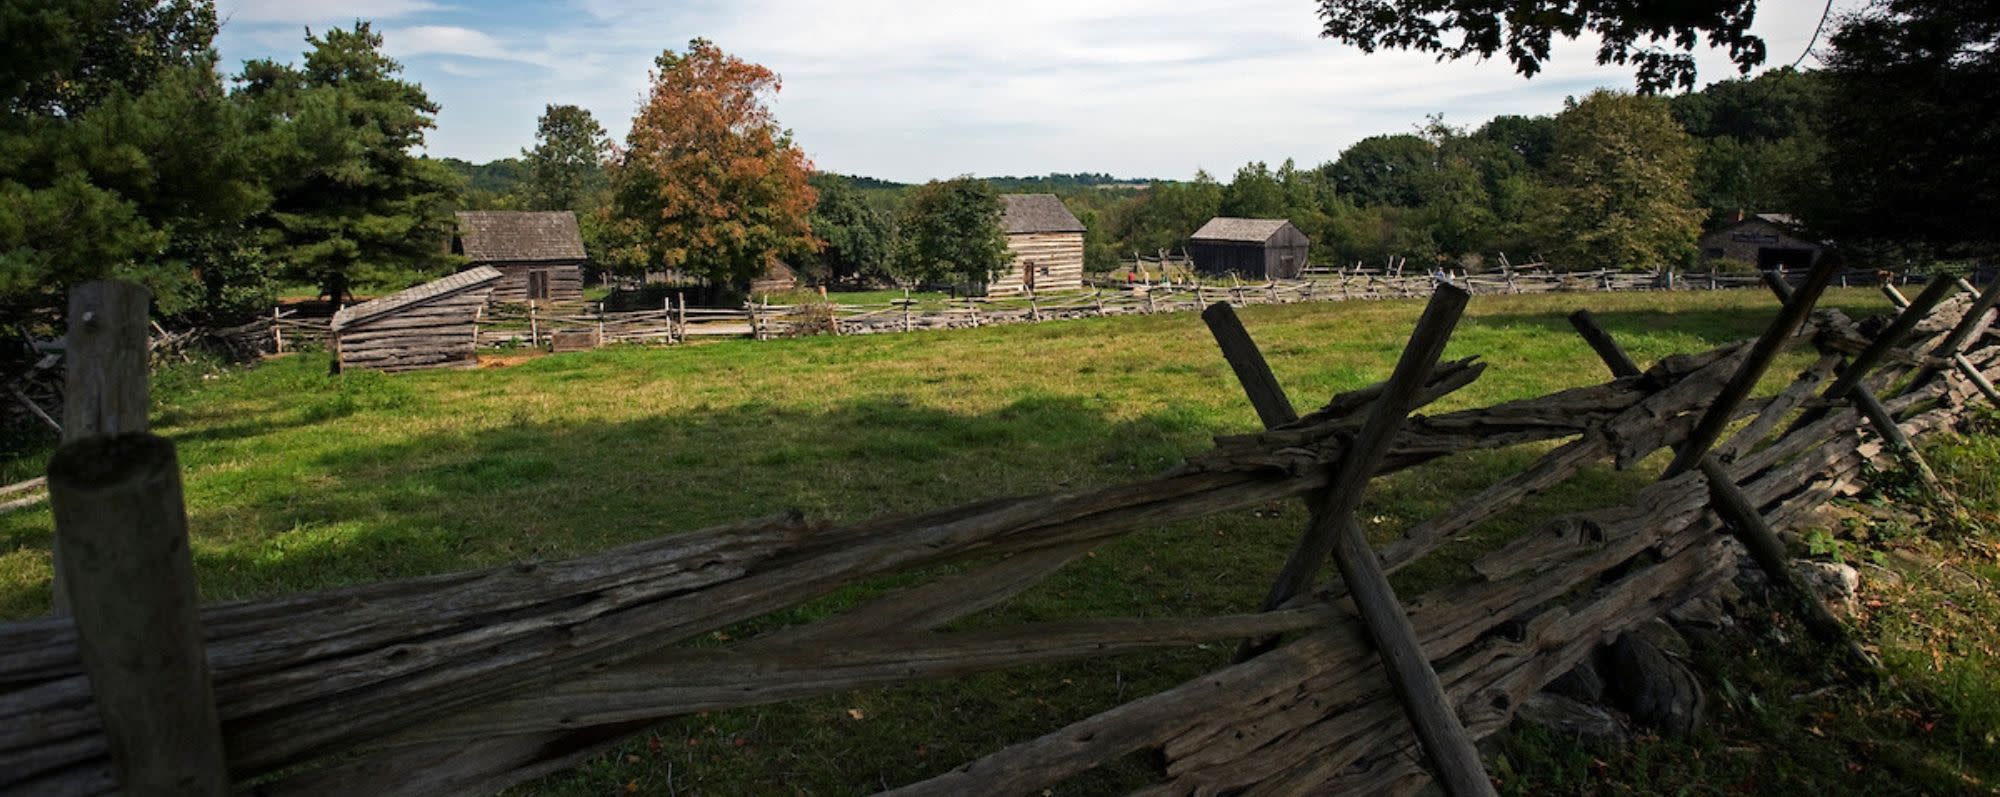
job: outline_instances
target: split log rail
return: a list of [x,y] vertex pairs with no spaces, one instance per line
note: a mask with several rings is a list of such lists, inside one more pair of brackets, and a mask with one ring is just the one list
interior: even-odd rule
[[[481,794],[576,765],[663,718],[935,678],[1230,640],[1273,640],[1205,675],[893,790],[906,795],[1036,794],[1137,752],[1152,751],[1162,767],[1144,794],[1409,793],[1437,777],[1451,795],[1491,793],[1470,743],[1505,727],[1522,701],[1607,641],[1732,578],[1742,549],[1770,569],[1749,519],[1769,532],[1797,528],[1826,500],[1858,490],[1868,468],[1896,468],[1897,456],[1852,403],[1814,398],[1835,373],[1875,395],[1907,438],[1950,426],[1980,394],[1957,361],[1990,379],[2000,364],[1984,304],[1954,296],[1899,330],[1871,370],[1841,359],[1879,343],[1837,311],[1811,311],[1817,287],[1798,291],[1759,341],[1664,359],[1643,370],[1621,358],[1612,381],[1476,409],[1409,415],[1477,379],[1488,366],[1470,359],[1437,363],[1452,313],[1428,313],[1389,382],[1344,394],[1298,418],[1247,334],[1216,334],[1267,429],[1226,437],[1162,475],[1121,485],[1011,498],[831,528],[791,514],[678,534],[576,559],[510,566],[195,608],[172,444],[140,433],[72,439],[59,450],[48,481],[76,615],[0,625],[0,793],[94,795],[124,790],[216,795],[254,783],[258,794]],[[1317,509],[1267,605],[1204,617],[1067,619],[944,632],[940,627],[1005,602],[1105,542],[1133,531],[1303,497]],[[1451,456],[1518,446],[1550,447],[1528,466],[1379,546],[1361,538],[1351,513],[1371,479]],[[1628,469],[1665,448],[1678,464],[1623,505],[1566,515],[1507,541],[1477,543],[1467,532],[1600,461]],[[889,591],[833,616],[718,645],[684,644],[856,584],[943,567],[947,574]],[[1383,579],[1443,547],[1470,545],[1471,565],[1457,582],[1399,599]],[[1752,399],[1747,388],[1780,350],[1807,340],[1820,361],[1775,396]],[[1317,580],[1329,549],[1342,577]],[[1464,300],[1445,286],[1433,309]]]

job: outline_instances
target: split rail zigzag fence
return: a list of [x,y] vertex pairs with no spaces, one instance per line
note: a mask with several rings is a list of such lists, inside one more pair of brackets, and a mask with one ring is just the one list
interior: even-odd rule
[[[737,337],[763,340],[806,333],[853,335],[1025,323],[1079,318],[1198,311],[1218,301],[1237,306],[1323,301],[1349,301],[1423,297],[1440,284],[1452,284],[1476,295],[1606,291],[1715,290],[1755,287],[1760,280],[1755,275],[1710,273],[1511,270],[1501,273],[1436,275],[1356,268],[1348,269],[1318,268],[1301,279],[1218,285],[1167,283],[1100,287],[1082,291],[944,300],[904,300],[862,304],[833,301],[815,304],[779,305],[752,303],[742,307],[695,307],[669,296],[659,309],[607,311],[601,303],[507,304],[491,307],[480,319],[477,343],[485,347],[565,345],[558,333],[586,334],[589,346],[612,343],[671,344],[698,338]],[[237,356],[325,347],[330,335],[325,319],[299,318],[293,311],[274,308],[271,316],[207,334]],[[1849,269],[1832,278],[1842,286],[1881,284],[1881,272]]]
[[[1176,283],[1145,284],[1067,292],[942,300],[905,300],[863,304],[832,302],[794,305],[748,304],[740,308],[692,307],[669,297],[658,310],[606,311],[598,304],[498,306],[481,319],[479,342],[482,346],[543,345],[561,329],[590,334],[594,343],[675,343],[702,337],[744,337],[762,340],[809,332],[839,335],[873,334],[1126,315],[1198,311],[1218,301],[1236,306],[1423,297],[1440,284],[1452,284],[1475,295],[1607,291],[1712,290],[1757,286],[1757,276],[1741,274],[1630,273],[1605,270],[1577,272],[1521,271],[1474,275],[1435,275],[1355,268],[1346,270],[1322,269],[1301,279],[1215,285]],[[1842,271],[1833,278],[1843,285],[1876,284],[1881,278],[1877,271]]]
[[[576,764],[666,716],[1151,648],[1243,640],[1234,664],[893,791],[905,795],[1032,794],[1138,751],[1157,751],[1160,781],[1140,794],[1407,793],[1436,777],[1451,795],[1491,793],[1470,742],[1501,729],[1526,697],[1607,641],[1730,578],[1743,552],[1761,565],[1815,633],[1842,640],[1842,625],[1800,590],[1775,536],[1831,497],[1855,490],[1867,467],[1922,467],[1909,438],[1950,424],[1986,392],[2000,356],[1988,326],[2000,286],[1967,298],[1939,280],[1887,326],[1811,309],[1831,275],[1819,270],[1795,289],[1762,338],[1638,367],[1583,313],[1573,319],[1617,377],[1545,396],[1429,416],[1408,414],[1480,377],[1485,364],[1436,361],[1466,296],[1441,286],[1391,378],[1298,416],[1226,305],[1206,316],[1267,430],[1229,437],[1159,476],[1110,487],[1006,499],[831,528],[791,514],[684,533],[587,556],[220,605],[196,606],[173,445],[144,433],[144,356],[86,356],[144,346],[144,332],[117,320],[119,283],[85,285],[73,298],[69,437],[49,466],[59,584],[71,615],[0,625],[0,793],[84,795],[118,792],[417,795],[486,793]],[[1309,501],[1312,519],[1264,605],[1217,617],[1065,619],[959,632],[936,629],[1007,600],[1104,542],[1142,528],[1294,498]],[[1562,517],[1480,556],[1459,582],[1398,600],[1383,577],[1599,460],[1627,468],[1661,448],[1676,452],[1664,476],[1624,505]],[[1563,441],[1535,462],[1372,550],[1351,515],[1370,478],[1465,451]],[[712,648],[675,644],[814,599],[847,585],[955,561],[964,567],[818,620]],[[1819,359],[1773,398],[1747,397],[1776,354],[1796,344],[1817,347]],[[1316,578],[1330,553],[1342,577]]]

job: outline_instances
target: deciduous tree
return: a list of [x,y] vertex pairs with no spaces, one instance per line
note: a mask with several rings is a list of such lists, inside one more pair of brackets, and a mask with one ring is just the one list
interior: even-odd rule
[[1673,120],[1664,100],[1598,89],[1579,101],[1572,100],[1558,118],[1549,174],[1548,206],[1540,215],[1541,241],[1560,266],[1572,268],[1649,268],[1685,262],[1692,254],[1704,214],[1694,203],[1690,188],[1694,167],[1694,151],[1688,136]]
[[727,54],[711,42],[695,38],[683,54],[667,50],[657,59],[648,100],[634,119],[621,160],[614,166],[611,225],[624,261],[648,268],[679,269],[720,286],[743,286],[784,257],[808,254],[818,247],[809,219],[818,197],[809,182],[811,166],[788,132],[779,128],[766,100],[782,88],[773,71]]
[[857,192],[837,175],[817,174],[810,180],[819,196],[810,220],[814,235],[823,242],[823,248],[811,262],[810,276],[828,282],[844,282],[872,276],[886,276],[891,242],[889,226],[883,217],[863,202]]
[[1825,121],[1831,189],[1817,194],[1823,201],[1808,209],[1808,220],[1845,243],[1864,243],[1877,250],[1901,249],[1910,257],[1994,257],[2000,254],[2000,116],[2000,13],[1993,2],[1955,2],[1951,0],[1882,0],[1845,19],[1833,37],[1826,77],[1830,94]]
[[1717,0],[1713,2],[1661,2],[1657,0],[1319,0],[1323,36],[1353,44],[1368,53],[1380,49],[1403,49],[1437,54],[1442,59],[1506,57],[1524,77],[1538,74],[1550,57],[1553,42],[1591,35],[1600,41],[1596,60],[1601,64],[1633,65],[1641,92],[1694,87],[1696,72],[1692,51],[1706,40],[1709,47],[1727,49],[1731,60],[1745,73],[1765,60],[1766,48],[1761,38],[1750,33],[1757,0]]
[[999,224],[1002,208],[998,193],[990,184],[967,175],[947,181],[932,181],[914,189],[907,198],[899,216],[897,249],[895,259],[897,276],[907,281],[921,283],[987,283],[1010,261],[1005,235]]

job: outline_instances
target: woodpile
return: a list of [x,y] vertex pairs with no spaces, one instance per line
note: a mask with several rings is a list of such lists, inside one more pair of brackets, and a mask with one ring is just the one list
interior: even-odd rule
[[[1344,471],[1372,418],[1395,406],[1396,382],[1352,392],[1260,433],[1228,437],[1171,472],[1128,484],[983,503],[832,528],[787,515],[680,534],[578,559],[495,568],[202,608],[198,620],[232,783],[270,794],[483,794],[575,764],[663,717],[1032,664],[1093,659],[1126,651],[1266,637],[1279,640],[1269,651],[898,790],[904,794],[1036,793],[1138,751],[1153,750],[1164,767],[1149,794],[1412,793],[1432,772],[1343,579],[1319,584],[1275,606],[1209,617],[1064,620],[939,633],[940,626],[1004,602],[1104,542],[1138,529],[1310,495],[1469,450],[1563,441],[1530,465],[1378,548],[1380,568],[1392,574],[1596,461],[1629,468],[1664,447],[1685,453],[1716,413],[1746,424],[1710,449],[1716,467],[1687,469],[1641,490],[1628,504],[1561,517],[1475,557],[1461,581],[1402,599],[1413,641],[1468,736],[1500,731],[1535,692],[1620,637],[1731,578],[1743,553],[1714,509],[1719,476],[1772,529],[1794,528],[1815,506],[1856,489],[1867,468],[1895,467],[1897,455],[1851,404],[1815,398],[1843,358],[1870,335],[1838,312],[1822,311],[1786,342],[1813,341],[1822,360],[1778,395],[1715,408],[1715,398],[1756,368],[1762,347],[1740,344],[1666,360],[1604,383],[1477,409],[1411,417],[1385,439],[1377,467]],[[66,617],[0,625],[0,792],[94,794],[115,790],[119,772],[82,649],[93,631]],[[1981,330],[1947,354],[1936,347],[1985,322],[1985,304],[1944,302],[1861,383],[1879,395],[1904,435],[1949,427],[1979,392],[1953,369],[1911,382],[1949,353],[1990,375],[2000,352]],[[721,645],[677,644],[856,584],[959,563],[957,572],[880,595],[832,617]],[[1410,406],[1421,407],[1479,378],[1487,366],[1463,359],[1408,380]]]

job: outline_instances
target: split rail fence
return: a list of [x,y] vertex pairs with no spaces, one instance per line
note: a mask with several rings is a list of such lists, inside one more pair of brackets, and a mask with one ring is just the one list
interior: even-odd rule
[[[550,346],[562,350],[615,343],[672,344],[699,338],[748,338],[760,340],[806,334],[861,335],[1113,316],[1197,311],[1219,301],[1235,306],[1425,297],[1440,284],[1451,284],[1475,295],[1605,291],[1712,290],[1756,287],[1760,280],[1756,275],[1707,273],[1552,272],[1535,268],[1471,275],[1463,273],[1405,274],[1402,269],[1322,268],[1313,269],[1302,279],[1219,285],[1182,282],[1101,286],[1083,291],[993,298],[908,299],[874,303],[752,304],[735,308],[691,306],[671,296],[656,310],[606,311],[600,302],[505,304],[489,308],[480,318],[478,342],[483,347]],[[330,335],[324,320],[293,317],[290,311],[274,310],[272,317],[212,333],[232,351],[247,354],[324,347]],[[1882,275],[1876,271],[1852,270],[1835,273],[1834,284],[1849,286],[1882,284]],[[572,335],[579,343],[556,339]]]
[[[77,426],[48,469],[62,590],[74,615],[0,625],[0,793],[88,795],[177,785],[177,793],[219,794],[253,785],[259,794],[481,794],[572,766],[667,717],[1033,664],[1088,660],[1139,650],[1242,640],[1236,660],[1208,674],[893,790],[898,795],[1035,794],[1141,750],[1162,765],[1145,794],[1409,793],[1435,777],[1450,795],[1493,793],[1471,741],[1505,727],[1522,700],[1609,640],[1730,578],[1747,552],[1818,635],[1839,642],[1845,629],[1801,590],[1775,537],[1832,497],[1856,491],[1867,467],[1918,466],[1909,438],[1949,425],[1986,390],[2000,360],[1988,326],[1999,286],[1969,298],[1933,284],[1887,326],[1811,309],[1832,274],[1822,269],[1794,288],[1761,338],[1639,367],[1585,314],[1573,319],[1616,376],[1600,384],[1429,417],[1409,413],[1476,380],[1489,366],[1472,359],[1438,362],[1466,294],[1440,286],[1390,378],[1299,416],[1227,305],[1205,315],[1267,430],[1227,437],[1163,475],[1109,487],[1012,498],[831,528],[791,514],[679,534],[588,556],[203,607],[195,605],[174,448],[133,420]],[[1136,530],[1299,497],[1312,517],[1264,604],[1215,617],[1064,619],[956,632],[938,628],[1006,601],[1105,542]],[[1666,473],[1623,505],[1564,516],[1478,555],[1459,581],[1399,600],[1384,579],[1515,505],[1601,461],[1628,469],[1662,448],[1676,454]],[[1531,464],[1376,548],[1362,538],[1353,515],[1371,479],[1464,451],[1556,443]],[[679,644],[868,580],[961,565],[829,617],[714,647]],[[1818,360],[1773,397],[1750,398],[1751,388],[1784,348],[1814,346]],[[1330,555],[1341,577],[1317,577]]]

